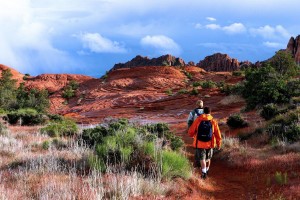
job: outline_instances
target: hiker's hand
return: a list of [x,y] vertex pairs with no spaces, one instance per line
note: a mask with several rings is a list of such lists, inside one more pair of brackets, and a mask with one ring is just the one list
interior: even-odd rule
[[217,150],[220,151],[221,149],[220,145],[218,148],[217,146]]

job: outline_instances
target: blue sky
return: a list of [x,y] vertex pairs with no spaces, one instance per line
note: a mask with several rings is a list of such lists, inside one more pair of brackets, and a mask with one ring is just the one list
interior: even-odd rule
[[217,52],[226,53],[240,61],[249,60],[253,62],[269,58],[278,50],[285,47],[290,37],[300,35],[299,8],[297,0],[251,0],[245,1],[233,0],[83,0],[0,0],[0,63],[13,67],[23,73],[34,75],[45,73],[67,73],[82,74],[99,77],[112,67],[116,63],[125,62],[138,55],[153,57],[157,57],[168,53],[183,58],[186,62],[191,61],[197,63],[205,57]]

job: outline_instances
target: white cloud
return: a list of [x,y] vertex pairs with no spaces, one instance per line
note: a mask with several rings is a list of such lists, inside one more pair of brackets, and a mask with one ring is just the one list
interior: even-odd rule
[[221,29],[221,26],[217,24],[209,24],[205,26],[207,29],[216,30]]
[[216,18],[211,17],[207,17],[205,18],[209,21],[216,21]]
[[241,23],[234,23],[228,26],[226,26],[222,28],[226,33],[233,34],[242,33],[246,31],[246,27]]
[[102,36],[98,33],[83,33],[85,34],[76,35],[81,41],[83,45],[84,48],[88,49],[92,52],[99,53],[125,53],[126,51],[126,49],[119,44],[119,43],[115,41],[111,41],[111,40]]
[[257,35],[267,39],[285,38],[289,38],[291,35],[282,25],[278,25],[274,27],[273,27],[269,25],[266,25],[258,28],[254,28],[250,29],[250,33],[254,36],[258,36]]
[[166,54],[170,54],[179,55],[181,50],[179,45],[172,39],[166,36],[162,35],[160,35],[148,36],[150,35],[143,37],[140,42],[142,46],[148,46],[153,47],[159,51],[159,53]]
[[284,48],[286,46],[284,44],[275,42],[271,42],[267,41],[268,42],[263,42],[263,45],[270,48],[276,48],[276,49],[280,48]]
[[194,25],[195,29],[201,29],[202,27],[203,26],[199,23],[197,23]]
[[241,33],[246,32],[247,29],[246,28],[242,23],[234,23],[228,26],[225,26],[223,27],[217,24],[209,24],[205,26],[207,29],[216,30],[221,30],[229,34],[237,34]]

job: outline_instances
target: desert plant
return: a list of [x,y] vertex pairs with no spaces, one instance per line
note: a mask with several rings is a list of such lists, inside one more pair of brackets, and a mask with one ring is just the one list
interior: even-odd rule
[[230,115],[227,120],[227,125],[231,127],[232,128],[240,128],[248,126],[248,123],[243,119],[239,113],[235,113],[237,114]]
[[43,133],[47,134],[51,137],[67,136],[71,136],[75,135],[79,132],[78,128],[76,124],[73,120],[69,119],[65,119],[62,121],[56,122],[52,122],[48,125],[45,127],[41,129],[41,133]]
[[278,109],[276,105],[272,103],[270,104],[264,105],[261,112],[260,111],[260,115],[265,119],[268,120],[274,117],[278,114]]
[[103,138],[109,135],[109,133],[107,129],[105,127],[101,126],[97,126],[94,128],[84,129],[82,133],[82,138],[85,143],[90,146],[94,146],[96,144],[101,143],[103,142]]
[[8,122],[11,124],[15,124],[19,122],[21,126],[22,125],[31,125],[44,124],[47,120],[47,116],[43,115],[44,114],[38,113],[35,109],[27,108],[25,109],[21,109],[14,111],[12,111],[7,114]]
[[178,94],[187,94],[188,92],[188,90],[186,89],[180,89],[178,92]]
[[42,147],[44,150],[48,150],[50,147],[51,143],[47,140],[42,143]]
[[234,76],[242,76],[243,75],[243,71],[233,71],[232,74]]
[[172,96],[173,94],[172,90],[170,88],[166,90],[165,89],[165,93],[169,96]]
[[195,95],[195,96],[199,94],[199,92],[194,86],[192,90],[190,93],[191,95]]
[[8,126],[5,126],[1,121],[0,123],[0,135],[7,135],[9,131],[7,127]]
[[288,177],[287,172],[283,173],[278,171],[276,173],[275,171],[274,178],[277,184],[282,185],[286,185],[288,181]]
[[210,80],[202,82],[201,86],[203,87],[201,88],[215,88],[216,87],[216,83]]
[[175,177],[181,177],[186,179],[190,178],[191,174],[191,166],[189,160],[184,156],[178,153],[170,151],[162,151],[162,164],[161,162],[162,170],[162,176],[168,179]]

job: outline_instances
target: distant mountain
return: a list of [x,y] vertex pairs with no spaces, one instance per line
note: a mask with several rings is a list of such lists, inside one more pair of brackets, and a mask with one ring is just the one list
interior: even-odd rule
[[121,68],[131,68],[135,67],[154,66],[185,66],[185,63],[183,59],[167,54],[168,55],[164,55],[157,58],[153,58],[151,59],[147,57],[144,57],[139,55],[134,58],[131,60],[125,63],[121,63],[115,64],[113,68],[111,69],[113,70]]

